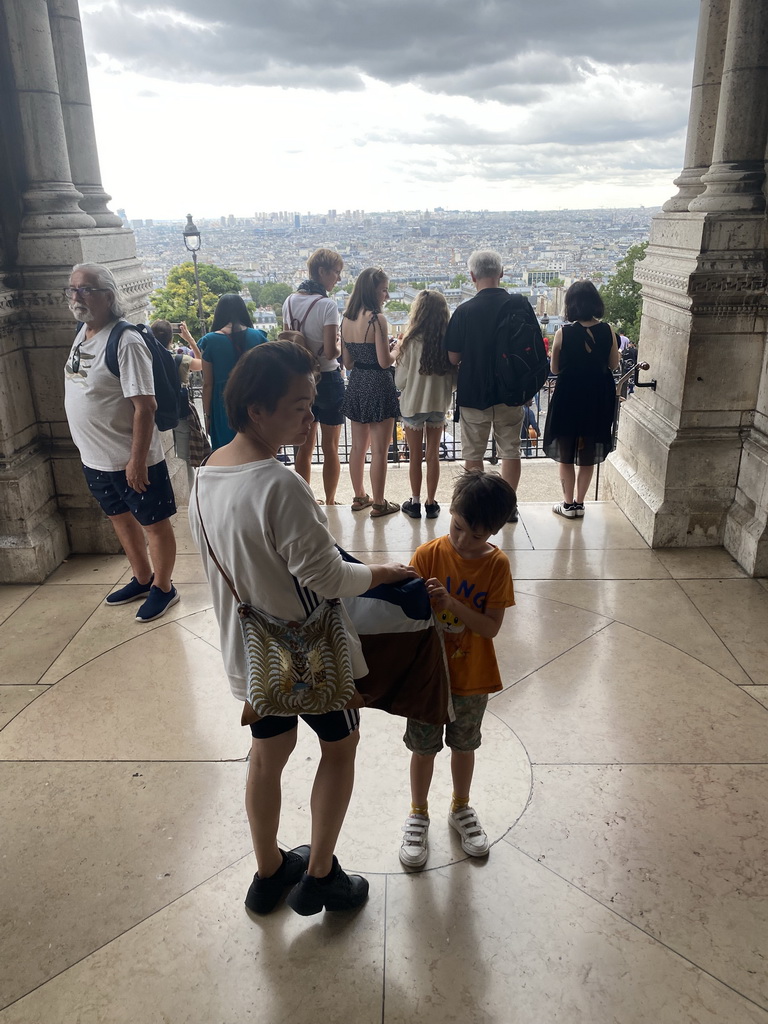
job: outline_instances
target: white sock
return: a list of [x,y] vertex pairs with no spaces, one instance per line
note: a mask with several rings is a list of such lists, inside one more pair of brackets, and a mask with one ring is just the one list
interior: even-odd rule
[[413,494],[411,499],[414,504],[420,504],[420,496],[413,496]]

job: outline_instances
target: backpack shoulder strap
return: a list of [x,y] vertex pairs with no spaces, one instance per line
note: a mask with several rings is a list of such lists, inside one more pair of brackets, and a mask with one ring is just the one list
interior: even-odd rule
[[107,341],[105,353],[105,360],[107,367],[114,376],[120,377],[118,355],[118,346],[120,338],[126,329],[135,329],[134,326],[124,319],[119,319],[111,330]]
[[[325,296],[317,295],[309,305],[306,310],[303,318],[298,322],[298,326],[294,329],[302,334],[304,325],[307,319],[309,314],[319,300]],[[290,297],[288,301],[289,316],[292,323],[293,321],[292,315],[290,311]]]

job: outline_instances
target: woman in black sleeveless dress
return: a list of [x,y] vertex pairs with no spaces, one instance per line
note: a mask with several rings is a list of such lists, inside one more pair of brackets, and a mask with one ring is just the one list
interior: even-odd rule
[[591,281],[576,281],[567,291],[565,297],[565,315],[573,322],[565,325],[555,334],[551,355],[551,368],[557,379],[547,414],[543,443],[544,453],[560,464],[560,479],[564,500],[553,505],[553,512],[570,519],[583,517],[585,497],[596,465],[605,459],[612,447],[612,432],[615,409],[615,388],[612,372],[619,364],[617,337],[611,326],[601,321],[604,311],[603,301]]

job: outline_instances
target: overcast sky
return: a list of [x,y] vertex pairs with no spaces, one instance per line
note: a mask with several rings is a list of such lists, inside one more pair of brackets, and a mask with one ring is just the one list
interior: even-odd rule
[[541,209],[660,205],[676,191],[671,181],[682,168],[699,0],[323,0],[80,0],[103,180],[115,203],[132,217],[177,218],[190,210],[198,217],[276,210],[323,212],[329,209]]

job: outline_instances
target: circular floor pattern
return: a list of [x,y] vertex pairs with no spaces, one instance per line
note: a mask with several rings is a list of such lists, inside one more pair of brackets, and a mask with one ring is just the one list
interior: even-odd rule
[[[398,854],[402,834],[401,827],[410,810],[409,779],[409,754],[402,741],[404,720],[378,711],[367,711],[364,716],[358,753],[355,790],[337,848],[340,863],[348,870],[378,873],[401,873],[409,871],[399,863]],[[483,721],[483,743],[478,753],[471,800],[492,844],[502,838],[526,808],[531,786],[531,766],[525,749],[515,734],[489,710]],[[318,759],[318,745],[311,731],[300,725],[298,744],[284,775],[281,842],[290,848],[308,841],[310,787]],[[437,756],[430,800],[430,854],[424,870],[442,867],[468,859],[461,847],[458,835],[448,826],[447,817],[451,796],[450,753],[446,748]]]

